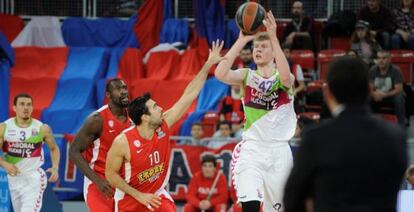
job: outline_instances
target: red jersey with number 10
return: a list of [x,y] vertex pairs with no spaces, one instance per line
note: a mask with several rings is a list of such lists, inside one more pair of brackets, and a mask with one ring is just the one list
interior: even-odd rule
[[[152,140],[146,140],[140,136],[136,127],[132,127],[124,131],[125,134],[128,141],[130,153],[130,161],[123,164],[120,171],[121,177],[131,186],[140,192],[147,193],[151,193],[159,195],[168,182],[170,153],[171,152],[170,137],[167,124],[163,122],[161,127],[156,130]],[[122,210],[130,211],[144,211],[148,209],[145,206],[141,204],[131,196],[117,189],[115,195],[116,207]],[[169,195],[163,192],[164,196],[169,197]]]

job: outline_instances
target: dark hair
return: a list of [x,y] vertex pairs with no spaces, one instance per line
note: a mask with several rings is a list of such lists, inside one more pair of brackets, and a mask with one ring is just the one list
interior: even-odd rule
[[211,162],[215,165],[213,166],[216,166],[216,157],[214,155],[210,154],[206,154],[202,157],[201,161],[201,165],[205,164],[203,163]]
[[219,130],[220,126],[223,125],[228,125],[230,130],[232,130],[232,124],[228,121],[223,121],[219,122],[219,124],[217,126],[217,130]]
[[20,93],[16,95],[13,100],[13,103],[16,107],[17,102],[19,98],[29,98],[33,101],[32,97],[28,94],[26,93]]
[[136,98],[131,102],[129,103],[128,108],[128,112],[130,117],[134,123],[135,125],[139,126],[142,122],[141,116],[145,114],[150,115],[150,113],[148,107],[147,108],[146,103],[151,97],[150,93],[145,93],[145,94],[141,96]]
[[335,60],[329,65],[327,75],[327,81],[329,89],[333,94],[338,102],[342,104],[362,104],[366,103],[368,99],[369,89],[369,85],[368,68],[366,64],[363,60],[353,57],[345,56],[339,58]]
[[283,43],[281,46],[281,48],[282,50],[287,49],[292,50],[292,46],[286,43]]
[[[378,42],[376,40],[372,35],[369,30],[370,29],[365,29],[367,30],[365,39],[368,44],[372,45]],[[360,40],[357,35],[357,30],[355,29],[352,34],[351,37],[351,46],[353,43],[357,43],[361,41]]]
[[114,87],[113,83],[116,82],[123,81],[122,79],[118,78],[113,78],[107,81],[105,90],[106,92],[110,92],[112,91]]

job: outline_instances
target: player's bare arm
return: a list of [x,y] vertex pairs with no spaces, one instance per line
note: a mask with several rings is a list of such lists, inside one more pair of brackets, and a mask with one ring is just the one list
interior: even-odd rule
[[50,151],[51,155],[52,167],[46,170],[46,172],[52,173],[49,179],[49,182],[55,182],[57,181],[59,176],[58,171],[60,157],[60,153],[58,145],[57,145],[51,129],[47,124],[43,124],[41,128],[41,132],[43,133],[44,137],[44,141],[48,147]]
[[132,187],[120,176],[119,172],[122,165],[124,161],[129,162],[130,160],[130,152],[126,136],[122,133],[116,137],[107,155],[106,161],[105,176],[110,183],[110,184],[128,194],[136,199],[137,201],[146,206],[151,210],[157,208],[161,205],[161,198],[154,194],[148,193],[144,193],[140,192]]
[[212,44],[212,49],[210,49],[210,53],[208,58],[202,68],[192,81],[188,84],[183,94],[175,105],[167,111],[165,112],[164,117],[165,121],[169,127],[175,123],[181,118],[198,95],[204,85],[206,79],[210,69],[213,65],[225,60],[226,58],[220,56],[220,52],[223,48],[224,42],[220,42],[218,40]]
[[[4,157],[0,157],[0,167],[3,167],[7,173],[11,176],[16,176],[19,172],[18,168],[14,165],[9,163],[2,158]],[[0,149],[4,148],[3,147],[4,139],[4,134],[6,126],[4,123],[0,123]]]
[[85,123],[76,135],[73,142],[70,147],[69,152],[69,156],[70,158],[82,172],[88,178],[93,182],[97,184],[99,190],[103,193],[108,197],[112,197],[114,193],[113,189],[111,187],[107,181],[101,178],[91,169],[89,165],[83,157],[81,153],[90,147],[96,139],[100,137],[100,135],[102,128],[102,118],[97,112],[88,117]]
[[225,56],[228,60],[224,60],[219,63],[215,71],[215,77],[219,80],[227,84],[234,85],[241,85],[245,76],[247,72],[247,70],[245,69],[231,70],[231,67],[234,62],[235,58],[239,55],[239,53],[245,45],[249,42],[254,39],[255,35],[244,35],[241,31],[239,35],[239,36],[235,43],[234,44],[230,49]]
[[266,15],[265,20],[262,21],[265,26],[270,39],[273,51],[273,57],[275,58],[278,71],[279,72],[281,81],[284,86],[288,88],[292,87],[294,79],[295,78],[292,78],[289,64],[280,46],[280,44],[277,38],[276,33],[277,27],[275,19],[271,11],[269,11]]

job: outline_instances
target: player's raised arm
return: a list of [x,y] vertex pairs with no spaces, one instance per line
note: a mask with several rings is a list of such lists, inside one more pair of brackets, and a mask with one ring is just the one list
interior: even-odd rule
[[47,124],[43,124],[41,128],[42,132],[44,135],[44,140],[50,151],[51,155],[52,167],[47,169],[46,172],[52,173],[49,179],[50,182],[55,182],[58,180],[59,176],[58,172],[60,156],[60,153],[58,145],[56,143],[52,130]]
[[225,56],[226,60],[221,61],[218,65],[215,71],[215,75],[217,79],[227,84],[235,85],[240,84],[242,84],[244,78],[247,70],[243,69],[233,70],[231,70],[231,67],[234,62],[235,59],[246,44],[252,40],[253,40],[254,36],[255,35],[244,35],[241,31],[239,35],[239,36],[235,43],[234,44],[230,49]]
[[161,198],[154,194],[147,193],[143,193],[135,189],[128,184],[120,175],[120,169],[124,161],[131,161],[127,158],[130,158],[130,152],[127,138],[126,138],[125,134],[121,134],[116,137],[107,155],[106,162],[105,175],[106,179],[110,182],[110,184],[128,194],[136,199],[137,201],[146,206],[150,209],[158,208],[161,204]]
[[201,90],[204,85],[206,79],[208,75],[210,69],[213,65],[225,60],[227,58],[219,56],[225,42],[217,40],[216,42],[213,42],[212,47],[210,51],[208,59],[205,63],[202,68],[192,81],[188,84],[183,94],[175,105],[167,111],[165,112],[164,117],[165,121],[169,127],[175,123],[182,117],[196,97],[197,97]]
[[271,11],[269,11],[266,15],[266,19],[262,21],[265,26],[270,39],[273,51],[273,56],[276,60],[276,64],[280,77],[282,83],[285,87],[290,88],[293,84],[293,78],[292,78],[290,69],[289,64],[282,50],[276,34],[277,27],[275,19]]

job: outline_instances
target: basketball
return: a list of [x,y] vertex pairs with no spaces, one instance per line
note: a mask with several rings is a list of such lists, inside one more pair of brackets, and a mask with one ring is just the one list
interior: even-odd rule
[[251,35],[261,30],[264,26],[262,22],[264,20],[266,13],[265,9],[259,4],[255,2],[247,2],[243,4],[238,8],[238,9],[235,16],[235,21],[237,25],[242,32],[247,35]]

